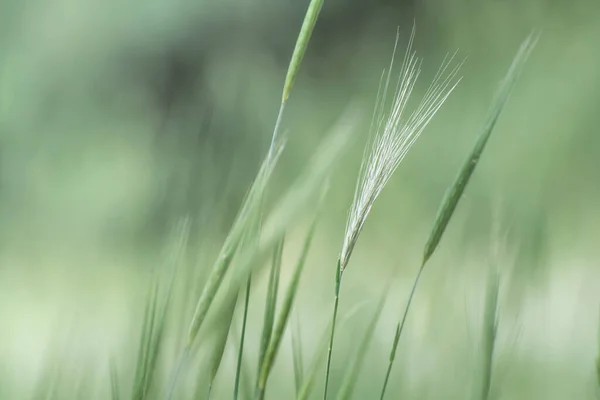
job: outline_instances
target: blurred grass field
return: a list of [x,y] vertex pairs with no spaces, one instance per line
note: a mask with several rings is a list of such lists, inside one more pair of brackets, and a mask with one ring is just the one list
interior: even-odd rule
[[[497,399],[594,399],[600,389],[594,363],[599,354],[600,282],[600,179],[600,113],[600,4],[583,0],[466,1],[360,2],[326,1],[283,121],[290,138],[275,175],[274,193],[281,193],[305,165],[321,139],[352,98],[371,113],[381,72],[389,63],[397,26],[403,47],[416,20],[416,51],[423,59],[425,83],[448,52],[466,58],[460,84],[406,158],[373,209],[345,279],[341,313],[366,303],[337,335],[331,386],[339,387],[346,364],[370,318],[381,291],[392,278],[393,283],[354,393],[354,399],[372,399],[380,388],[396,323],[403,310],[438,204],[471,147],[498,82],[523,38],[533,29],[541,29],[543,35],[520,78],[438,252],[424,274],[401,341],[388,398],[425,399],[462,399],[471,396],[479,372],[476,365],[486,265],[498,261],[503,276],[498,349],[492,387]],[[146,286],[153,270],[166,259],[178,220],[191,216],[192,228],[183,263],[205,277],[268,147],[287,65],[307,4],[288,1],[147,2],[46,0],[26,3],[9,0],[0,4],[0,283],[0,398],[36,398],[35,386],[48,370],[61,372],[53,399],[109,398],[109,363],[114,356],[123,374],[133,368]],[[334,269],[369,127],[359,126],[357,138],[336,169],[294,305],[292,320],[298,320],[308,364],[330,317]],[[267,392],[267,398],[294,398],[292,352],[287,331]],[[255,280],[250,307],[246,351],[252,361],[257,357],[267,275]],[[227,346],[212,398],[230,398],[238,334]],[[282,266],[282,287],[288,282],[310,219],[288,233]],[[497,215],[505,238],[499,244],[491,232]],[[168,339],[174,351],[178,332],[172,331]],[[233,330],[240,329],[241,310],[237,310]],[[501,246],[499,261],[492,258],[493,246]],[[160,372],[168,376],[170,360]]]

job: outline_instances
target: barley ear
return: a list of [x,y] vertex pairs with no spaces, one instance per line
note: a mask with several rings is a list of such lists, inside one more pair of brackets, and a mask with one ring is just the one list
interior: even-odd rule
[[423,265],[427,262],[437,247],[476,166],[499,117],[507,101],[517,79],[526,61],[533,50],[539,38],[539,34],[533,32],[521,45],[505,77],[501,82],[493,102],[489,110],[476,143],[456,178],[453,184],[447,192],[438,211],[433,228],[425,247],[423,257]]

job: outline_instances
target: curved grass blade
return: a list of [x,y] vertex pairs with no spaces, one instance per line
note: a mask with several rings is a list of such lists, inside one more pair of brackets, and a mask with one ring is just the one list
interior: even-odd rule
[[119,400],[120,398],[120,391],[118,377],[117,369],[114,360],[111,360],[110,367],[110,372],[111,394],[111,399],[114,400]]
[[275,326],[272,339],[268,345],[259,375],[257,391],[257,399],[262,400],[266,386],[267,380],[274,363],[286,327],[289,319],[289,315],[297,292],[301,276],[312,241],[318,220],[318,214],[314,219],[310,227],[304,242],[299,259],[295,268],[283,301],[282,307]]
[[[308,369],[297,396],[296,400],[306,400],[312,391],[317,373],[320,369],[320,365],[325,358],[328,348],[328,334],[331,328],[331,322],[330,320],[323,332],[315,355]],[[360,308],[362,304],[359,304],[354,307],[345,314],[340,320],[340,329],[344,327],[345,325],[356,313]]]
[[300,31],[287,72],[282,97],[282,103],[285,103],[289,97],[296,76],[300,65],[306,51],[307,46],[317,21],[321,9],[324,2],[324,0],[311,0]]
[[389,289],[386,289],[380,299],[377,306],[376,311],[367,327],[366,332],[358,348],[354,354],[353,359],[344,376],[337,398],[339,400],[346,400],[350,398],[353,392],[357,379],[359,373],[367,353],[368,347],[371,342],[378,321],[385,303]]
[[238,399],[239,391],[239,387],[241,376],[243,360],[243,356],[245,337],[249,304],[251,285],[251,277],[249,277],[247,283],[245,291],[245,297],[243,315],[242,326],[240,338],[240,343],[238,351],[238,355],[236,369],[236,373],[234,387],[234,392],[233,399],[236,400]]
[[309,367],[306,375],[298,392],[296,399],[299,400],[306,400],[310,394],[314,385],[315,379],[321,363],[324,360],[327,353],[328,345],[328,334],[330,330],[331,320],[324,330],[312,362]]
[[481,392],[479,398],[482,400],[487,400],[491,398],[491,388],[493,368],[495,344],[497,335],[498,319],[499,278],[497,269],[493,266],[490,270],[486,288],[483,324],[483,347],[482,356],[483,356],[481,368],[483,374],[481,386]]
[[227,343],[237,301],[237,297],[234,297],[229,305],[228,309],[222,314],[219,326],[215,329],[214,333],[216,336],[216,343],[210,346],[209,371],[209,387],[212,388],[222,361],[223,356]]
[[259,353],[259,361],[257,371],[261,371],[266,353],[270,343],[273,332],[275,320],[276,307],[278,290],[284,244],[285,240],[285,236],[282,236],[274,251],[267,289],[267,294],[265,308],[261,338]]
[[437,214],[432,230],[425,247],[423,255],[423,265],[427,262],[435,250],[445,230],[468,183],[503,109],[522,70],[524,65],[534,48],[539,38],[539,34],[531,33],[521,45],[507,73],[501,83],[486,117],[475,145],[458,174],[453,184],[445,195]]
[[253,221],[250,215],[255,213],[259,210],[262,203],[262,198],[275,166],[283,148],[279,146],[273,157],[268,157],[263,164],[237,217],[227,237],[219,255],[208,278],[207,282],[198,301],[194,315],[190,324],[187,347],[191,348],[203,323],[210,307],[218,291],[231,264],[231,261],[243,236]]
[[296,318],[293,323],[292,330],[291,338],[292,344],[292,349],[294,372],[294,379],[296,392],[296,396],[298,395],[300,390],[303,379],[303,375],[304,367],[302,351],[302,343],[299,319],[298,315],[296,315]]
[[596,369],[597,389],[598,397],[600,400],[600,324],[599,322],[598,335],[598,356],[596,362]]
[[231,271],[225,290],[219,292],[210,319],[219,314],[219,310],[227,304],[227,298],[235,295],[246,282],[249,275],[261,269],[264,265],[267,258],[286,230],[304,214],[314,202],[337,162],[348,146],[353,130],[360,116],[359,109],[349,108],[332,132],[317,149],[316,153],[307,163],[307,167],[298,179],[288,190],[272,210],[265,222],[258,249],[252,249],[244,253],[241,258],[241,262]]
[[323,395],[323,399],[326,400],[327,398],[331,365],[333,346],[335,334],[335,330],[338,311],[340,290],[341,284],[342,268],[340,259],[338,259],[337,263],[335,280],[334,297],[334,305],[332,318],[331,323],[331,328],[328,346],[326,368],[325,379],[325,383]]

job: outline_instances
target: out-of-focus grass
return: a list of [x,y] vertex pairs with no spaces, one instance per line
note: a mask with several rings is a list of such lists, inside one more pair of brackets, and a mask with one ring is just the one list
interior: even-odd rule
[[[26,6],[13,1],[1,4],[0,107],[0,308],[0,395],[18,399],[43,376],[50,359],[61,363],[61,398],[75,397],[79,380],[90,373],[90,392],[107,389],[109,354],[119,354],[124,366],[136,356],[129,339],[137,337],[143,284],[156,264],[169,229],[153,222],[159,212],[173,219],[193,205],[202,218],[185,260],[189,265],[210,265],[269,137],[285,70],[263,42],[247,33],[264,22],[253,3],[228,2],[221,7],[157,2],[40,2]],[[487,101],[520,40],[532,27],[543,28],[543,36],[499,123],[493,145],[483,160],[428,277],[422,282],[400,348],[390,393],[415,398],[464,398],[472,378],[466,365],[478,362],[471,344],[479,338],[482,272],[486,267],[490,201],[500,196],[508,231],[508,261],[501,270],[515,281],[506,299],[495,349],[494,385],[500,382],[503,398],[589,398],[593,390],[593,360],[597,353],[597,310],[600,276],[595,268],[600,217],[598,184],[600,52],[597,45],[600,12],[593,2],[575,1],[562,5],[546,1],[452,3],[432,0],[419,4],[414,11],[418,23],[417,50],[429,60],[440,60],[446,51],[468,56],[461,85],[414,149],[374,211],[352,262],[364,265],[346,276],[343,311],[366,299],[377,298],[381,282],[400,269],[355,388],[355,398],[368,398],[378,391],[400,305],[404,302],[438,201],[472,143],[472,135],[488,105]],[[291,130],[287,153],[275,178],[283,186],[301,167],[352,94],[372,101],[382,65],[386,65],[396,25],[408,19],[402,12],[375,13],[357,42],[336,44],[326,54],[309,52],[298,78],[286,124]],[[307,361],[314,355],[328,318],[332,275],[328,267],[335,259],[363,145],[358,142],[336,173],[294,305],[301,318],[302,341]],[[150,89],[139,84],[149,64],[137,66],[143,72],[128,74],[127,54],[163,51],[191,28],[232,14],[245,17],[244,31],[221,39],[198,30],[203,42],[213,43],[203,66],[203,80],[192,88],[191,101],[175,108],[166,131],[159,133],[163,118]],[[294,392],[291,347],[282,346],[269,381],[269,393],[287,398]],[[286,287],[305,236],[301,229],[289,233],[281,274],[281,287]],[[331,385],[340,386],[351,348],[356,345],[351,336],[339,335]],[[251,302],[247,343],[258,343],[264,302]],[[215,385],[215,398],[229,397],[230,374],[222,373]],[[360,313],[343,328],[348,332],[367,324],[372,315]],[[226,349],[221,371],[235,371],[235,351]],[[257,280],[254,291],[264,294],[265,280]],[[248,348],[248,356],[257,358],[256,349]]]

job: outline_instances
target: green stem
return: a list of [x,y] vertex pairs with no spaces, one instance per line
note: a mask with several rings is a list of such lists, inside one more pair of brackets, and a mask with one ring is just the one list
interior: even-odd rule
[[269,148],[267,158],[269,161],[273,157],[273,153],[276,146],[277,140],[279,136],[279,133],[281,129],[281,124],[285,108],[286,102],[282,102],[279,109],[278,114],[276,121]]
[[385,395],[390,376],[398,346],[400,337],[402,333],[407,317],[408,313],[418,285],[421,276],[425,266],[425,261],[420,268],[415,279],[402,317],[401,322],[398,323],[392,347],[389,358],[388,368],[387,369],[385,378],[380,397],[380,400],[383,400]]
[[166,400],[171,400],[175,391],[177,380],[182,370],[183,366],[186,362],[189,356],[190,352],[190,347],[187,345],[180,357],[173,375],[171,379],[171,384],[169,385],[169,389]]
[[247,317],[249,305],[250,292],[251,286],[251,276],[249,276],[246,287],[245,301],[244,306],[243,318],[241,336],[240,341],[240,345],[237,362],[233,399],[237,400],[239,392],[239,387],[241,371],[243,352],[244,347],[245,335],[247,323]]
[[335,331],[336,322],[338,310],[339,302],[339,297],[341,282],[341,261],[338,259],[336,270],[335,296],[334,301],[334,306],[332,318],[332,322],[327,356],[327,360],[325,382],[325,386],[324,390],[323,399],[326,400],[327,396],[329,380],[331,363],[333,346]]

